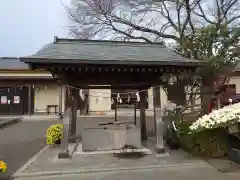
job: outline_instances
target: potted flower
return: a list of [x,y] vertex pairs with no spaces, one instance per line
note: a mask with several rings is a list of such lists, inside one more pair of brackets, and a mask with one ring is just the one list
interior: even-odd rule
[[47,129],[46,136],[46,140],[48,145],[59,144],[60,144],[63,137],[63,124],[56,124],[51,126]]
[[225,129],[227,133],[227,140],[226,142],[228,146],[228,154],[230,159],[236,162],[240,163],[240,136],[239,132],[240,114],[240,103],[235,103],[237,104],[231,104],[220,109],[212,111],[209,115],[205,115],[196,120],[190,127],[191,132],[197,132],[205,130],[209,130],[219,128]]
[[0,173],[2,173],[6,172],[7,168],[7,166],[5,162],[1,161],[0,162]]
[[240,163],[240,138],[239,134],[228,134],[227,137],[227,141],[228,155],[229,159],[237,163]]
[[[240,130],[239,125],[240,124],[239,117],[237,117],[236,120],[237,121],[239,122],[234,122],[234,121],[229,123],[227,127],[228,133],[232,134],[239,133]],[[232,106],[228,106],[231,107],[233,110],[235,107],[235,110],[236,108],[235,113],[237,113],[239,116],[240,112],[237,108],[239,108],[238,104],[235,104],[233,107],[232,104],[232,99],[229,99],[229,104]]]

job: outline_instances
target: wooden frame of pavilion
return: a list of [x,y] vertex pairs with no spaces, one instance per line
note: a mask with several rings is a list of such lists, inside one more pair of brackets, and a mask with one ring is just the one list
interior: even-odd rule
[[[170,73],[178,75],[182,72],[194,72],[196,68],[201,65],[201,62],[194,60],[184,58],[170,50],[160,43],[153,44],[137,42],[125,42],[115,41],[95,40],[73,39],[62,39],[55,37],[54,42],[44,46],[39,52],[31,56],[20,58],[22,62],[28,63],[29,66],[33,69],[43,69],[51,72],[59,84],[66,84],[83,89],[88,89],[90,85],[98,85],[90,87],[105,89],[107,84],[108,85],[115,89],[119,89],[123,88],[128,89],[138,89],[140,93],[140,115],[141,137],[142,141],[147,139],[146,131],[145,106],[146,96],[143,90],[150,88],[150,87],[160,85],[161,83],[160,77],[165,73]],[[76,133],[76,105],[74,97],[78,92],[73,88],[66,101],[66,107],[71,107],[72,115],[70,125],[70,137],[74,137]]]

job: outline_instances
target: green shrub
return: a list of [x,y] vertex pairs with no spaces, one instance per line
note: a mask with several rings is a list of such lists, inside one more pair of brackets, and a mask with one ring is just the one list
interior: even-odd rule
[[222,129],[216,129],[204,130],[200,132],[189,134],[189,126],[192,124],[184,121],[180,126],[179,136],[181,147],[184,150],[194,155],[200,156],[203,157],[215,157],[213,158],[223,157],[226,153],[227,148],[226,145],[226,134],[224,130]]
[[63,124],[56,124],[51,126],[47,129],[46,136],[46,140],[48,145],[52,145],[57,143],[58,142],[62,140],[63,136],[62,130],[63,128]]

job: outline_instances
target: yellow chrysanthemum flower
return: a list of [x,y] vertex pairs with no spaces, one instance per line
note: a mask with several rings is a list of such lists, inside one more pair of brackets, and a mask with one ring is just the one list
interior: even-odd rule
[[1,161],[0,162],[0,172],[4,173],[5,171],[6,173],[7,167],[7,166],[5,162]]
[[47,129],[46,136],[46,140],[48,145],[56,144],[57,141],[62,140],[63,136],[62,130],[63,128],[63,124],[56,124],[51,126]]

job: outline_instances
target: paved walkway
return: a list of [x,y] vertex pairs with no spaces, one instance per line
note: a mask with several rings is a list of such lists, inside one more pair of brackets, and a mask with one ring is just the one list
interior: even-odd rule
[[[70,160],[59,160],[57,157],[57,152],[59,151],[59,147],[52,148],[48,148],[43,152],[30,164],[15,175],[15,180],[32,180],[36,179],[43,180],[65,180],[69,179],[75,180],[79,179],[84,180],[97,180],[101,179],[108,180],[120,180],[124,179],[129,180],[157,180],[161,179],[170,180],[208,180],[213,179],[224,180],[228,180],[230,176],[224,174],[214,168],[206,162],[193,157],[182,151],[169,151],[170,156],[156,156],[156,154],[149,155],[139,158],[120,158],[109,155],[92,155],[86,156],[76,155]],[[231,180],[236,180],[235,177],[231,176]]]
[[[211,179],[228,180],[231,176],[231,180],[239,180],[239,174],[229,175],[222,173],[205,161],[199,159],[181,150],[175,151],[169,149],[167,153],[161,154],[155,154],[154,149],[155,145],[153,139],[144,144],[154,153],[139,157],[121,157],[110,154],[94,155],[79,155],[73,154],[72,160],[64,159],[58,159],[57,155],[60,149],[60,146],[50,147],[50,146],[46,148],[24,167],[14,175],[16,180],[24,180],[22,179],[31,180],[35,179],[44,180],[66,180],[70,178],[74,180],[76,179],[87,180],[97,180],[101,179],[112,180],[119,180],[123,179],[132,180],[136,179],[141,180],[157,180],[161,177],[167,180],[207,180]],[[74,151],[75,144],[70,144],[70,149]]]
[[56,121],[39,121],[37,122],[20,122],[16,124],[13,124],[4,128],[0,128],[0,159],[7,163],[8,167],[7,173],[0,173],[0,180],[10,180],[13,173],[14,173],[36,153],[44,147],[46,143],[45,136],[45,132],[48,127],[52,124],[56,123]]
[[94,173],[83,174],[79,175],[80,174],[68,175],[56,176],[36,178],[37,177],[31,178],[23,178],[17,180],[70,180],[68,179],[75,180],[211,180],[215,179],[220,180],[239,180],[239,177],[233,178],[235,177],[230,177],[222,174],[211,167],[203,166],[186,167],[182,166],[177,166],[179,167],[173,167],[159,168],[155,169],[153,168],[149,168],[137,170],[132,170],[122,171]]
[[[46,120],[40,119],[40,120],[35,117],[35,120],[23,121],[19,123],[8,126],[5,128],[0,128],[0,159],[4,161],[8,164],[8,172],[0,175],[0,180],[7,180],[11,179],[11,175],[21,167],[27,161],[35,154],[41,150],[46,144],[45,136],[46,130],[51,124],[60,123],[62,122],[59,120],[44,119]],[[89,127],[96,127],[99,122],[105,122],[114,121],[114,117],[103,118],[91,118],[87,117],[78,119],[77,124],[77,133],[81,134],[82,130]],[[152,128],[152,117],[147,121],[151,124],[147,126]],[[121,121],[125,121],[127,117],[123,117],[118,119]],[[1,119],[9,118],[9,116],[0,116]],[[14,118],[17,116],[12,116],[10,118]]]
[[17,117],[14,116],[12,117],[0,117],[0,128],[7,127],[9,125],[17,123],[21,121],[21,118],[16,116]]
[[[34,156],[32,160],[36,160],[36,161],[29,163],[22,169],[21,173],[26,173],[31,176],[19,177],[15,179],[21,180],[26,179],[32,180],[37,179],[41,180],[45,179],[52,180],[66,180],[70,178],[74,180],[80,179],[85,180],[105,179],[107,180],[136,179],[140,180],[147,179],[151,180],[159,179],[161,177],[167,180],[183,180],[214,179],[225,180],[229,179],[234,180],[239,180],[239,173],[232,173],[223,174],[221,173],[205,162],[192,157],[181,151],[171,151],[169,156],[160,156],[150,155],[137,159],[121,159],[107,155],[97,156],[90,156],[90,157],[78,155],[71,160],[58,160],[57,153],[59,151],[58,146],[54,148],[46,148],[38,157]],[[1,159],[8,163],[8,174],[0,174],[0,180],[10,180],[10,176],[32,156],[42,149],[45,145],[45,131],[51,124],[61,122],[59,121],[35,121],[31,122],[22,122],[0,130],[0,159]],[[99,122],[106,121],[112,121],[114,118],[80,118],[77,122],[77,132],[81,133],[83,128],[90,127],[96,127]],[[147,121],[147,128],[151,131],[153,123],[152,117],[149,117]],[[123,117],[118,120],[123,121],[127,119]],[[33,177],[37,173],[39,177]]]

